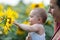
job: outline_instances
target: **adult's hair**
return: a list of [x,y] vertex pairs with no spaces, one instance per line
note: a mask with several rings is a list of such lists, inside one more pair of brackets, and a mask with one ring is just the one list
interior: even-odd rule
[[56,0],[57,5],[60,9],[60,0]]

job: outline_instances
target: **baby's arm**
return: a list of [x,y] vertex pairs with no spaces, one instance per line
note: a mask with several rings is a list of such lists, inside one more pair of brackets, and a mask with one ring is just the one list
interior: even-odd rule
[[24,24],[19,24],[21,23],[14,22],[15,25],[24,30],[28,30],[29,28],[29,26]]
[[40,30],[39,29],[39,28],[37,24],[35,24],[31,26],[29,26],[24,24],[20,24],[16,22],[14,24],[16,25],[20,28],[26,31],[28,31],[32,32]]

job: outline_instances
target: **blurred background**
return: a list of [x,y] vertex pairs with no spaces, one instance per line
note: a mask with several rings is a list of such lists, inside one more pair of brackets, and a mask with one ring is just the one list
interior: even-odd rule
[[46,9],[48,17],[46,22],[44,26],[45,26],[46,40],[50,40],[50,39],[53,34],[53,24],[54,26],[53,20],[53,16],[52,18],[51,14],[48,13],[49,4],[50,0],[0,0],[0,40],[25,40],[26,36],[27,36],[28,32],[22,30],[17,27],[13,24],[14,21],[18,21],[16,22],[29,25],[29,20],[28,22],[29,18],[29,14],[32,9],[37,8],[42,8]]

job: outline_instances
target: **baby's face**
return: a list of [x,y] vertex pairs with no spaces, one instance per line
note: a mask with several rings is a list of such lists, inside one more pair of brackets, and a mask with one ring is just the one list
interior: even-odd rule
[[29,19],[29,21],[31,25],[39,23],[40,22],[39,18],[40,19],[36,14],[34,11],[31,11]]

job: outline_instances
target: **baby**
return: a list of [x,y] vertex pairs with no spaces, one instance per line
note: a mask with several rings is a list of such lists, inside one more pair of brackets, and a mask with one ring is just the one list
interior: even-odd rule
[[47,18],[47,16],[46,11],[42,8],[37,8],[33,9],[30,13],[29,19],[30,25],[30,26],[24,24],[20,24],[16,22],[14,22],[15,25],[24,30],[29,32],[27,38],[26,36],[26,40],[45,40],[45,33],[44,26],[43,26]]

